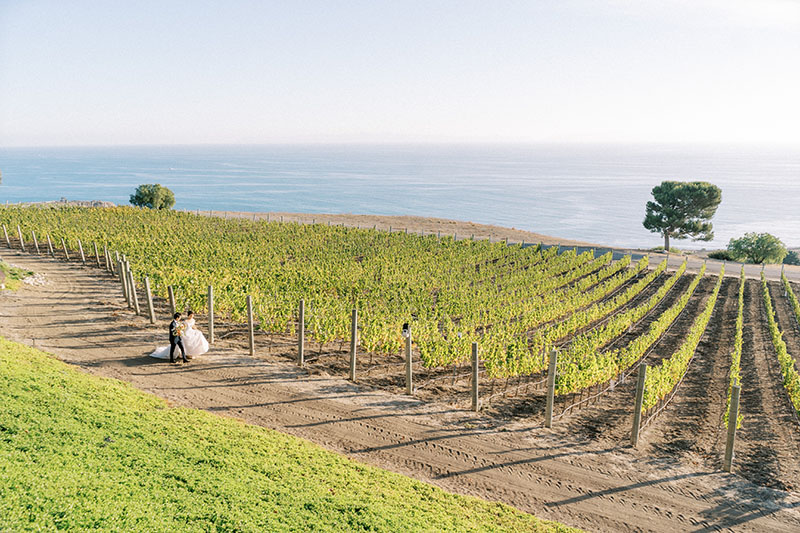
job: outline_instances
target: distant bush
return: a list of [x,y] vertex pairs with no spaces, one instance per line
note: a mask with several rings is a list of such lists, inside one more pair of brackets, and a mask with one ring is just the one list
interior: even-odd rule
[[169,189],[159,184],[143,184],[138,187],[133,195],[130,196],[130,203],[135,206],[140,207],[145,207],[153,209],[169,209],[175,205],[175,198],[173,192]]
[[[664,250],[664,246],[657,246],[659,247],[652,248],[648,251],[655,252],[663,252]],[[672,253],[676,254],[680,254],[683,252],[679,249],[674,247],[670,247],[669,251]]]
[[708,253],[708,258],[726,261],[735,261],[728,250],[715,250]]
[[781,263],[787,255],[788,251],[785,245],[776,237],[767,233],[748,233],[738,239],[731,239],[728,245],[727,250],[733,260],[757,264],[768,263]]
[[800,255],[795,251],[789,251],[783,261],[783,264],[794,265],[800,265]]

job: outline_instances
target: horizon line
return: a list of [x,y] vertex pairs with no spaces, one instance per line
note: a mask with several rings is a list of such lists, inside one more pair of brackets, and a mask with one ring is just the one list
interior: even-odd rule
[[738,146],[787,147],[795,147],[800,149],[800,141],[284,141],[258,143],[254,142],[237,143],[231,142],[186,143],[149,143],[75,144],[52,144],[32,145],[20,144],[0,145],[0,149],[53,149],[76,148],[148,148],[171,147],[275,147],[348,146],[454,146],[514,146],[518,147],[537,146],[702,146],[734,147]]

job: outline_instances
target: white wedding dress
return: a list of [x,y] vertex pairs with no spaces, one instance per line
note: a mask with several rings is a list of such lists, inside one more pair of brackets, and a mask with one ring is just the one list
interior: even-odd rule
[[[186,327],[182,337],[182,341],[187,357],[197,356],[205,353],[209,350],[209,346],[208,342],[202,333],[194,327],[195,323],[194,319],[183,321]],[[165,346],[160,346],[154,351],[149,356],[160,359],[169,359],[170,345]],[[181,356],[180,348],[176,346],[173,356],[176,360],[180,360]]]
[[195,321],[193,318],[185,321],[186,329],[182,337],[187,356],[196,356],[204,354],[209,351],[209,343],[202,333],[202,332],[195,328]]

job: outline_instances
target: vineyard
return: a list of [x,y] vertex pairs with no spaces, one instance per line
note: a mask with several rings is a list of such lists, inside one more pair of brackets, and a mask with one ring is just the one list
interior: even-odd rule
[[[263,331],[295,334],[297,302],[306,301],[306,335],[322,346],[349,337],[350,309],[358,309],[360,320],[360,346],[369,353],[398,354],[403,344],[402,325],[409,322],[420,358],[426,367],[444,367],[468,361],[471,342],[478,342],[488,377],[511,377],[542,372],[547,351],[581,333],[568,355],[578,364],[581,357],[602,347],[618,332],[648,312],[671,287],[670,281],[647,302],[624,312],[619,311],[664,272],[665,264],[648,273],[646,257],[632,265],[630,256],[612,263],[610,254],[601,255],[533,246],[529,247],[401,233],[384,233],[366,229],[242,220],[200,219],[190,214],[129,209],[6,209],[1,212],[3,225],[20,229],[22,241],[33,242],[35,232],[73,251],[94,245],[126,255],[139,284],[147,276],[155,294],[166,299],[168,285],[174,289],[179,309],[206,310],[208,285],[214,286],[216,314],[234,321],[245,321],[247,295],[252,295],[256,322]],[[631,360],[631,353],[618,356],[617,368]],[[606,319],[600,334],[590,326]],[[585,382],[602,379],[591,373]]]
[[736,424],[747,439],[748,385],[754,381],[752,357],[757,348],[764,351],[763,364],[781,376],[779,401],[786,401],[793,419],[800,410],[800,381],[795,360],[800,349],[784,341],[786,335],[800,338],[800,310],[795,287],[784,277],[779,288],[762,279],[754,299],[754,280],[746,280],[743,268],[738,276],[706,275],[705,266],[691,273],[685,264],[668,272],[666,261],[651,265],[648,258],[612,260],[612,255],[472,239],[317,224],[282,223],[278,221],[200,217],[189,213],[125,208],[1,208],[0,214],[7,246],[76,261],[104,262],[107,257],[125,256],[140,288],[146,278],[157,300],[166,301],[171,287],[179,310],[192,309],[202,314],[208,311],[208,287],[213,285],[215,317],[231,325],[246,323],[248,296],[252,298],[254,324],[263,333],[286,339],[298,336],[298,303],[305,302],[304,333],[321,353],[343,354],[341,347],[350,340],[352,310],[359,312],[358,347],[362,354],[369,354],[370,369],[387,363],[400,364],[405,346],[404,325],[410,326],[415,361],[433,378],[419,384],[420,391],[439,378],[450,384],[428,387],[463,399],[468,392],[459,370],[471,364],[471,346],[477,342],[485,411],[499,415],[529,416],[542,414],[550,352],[557,353],[553,385],[556,417],[571,416],[570,426],[590,436],[605,433],[622,438],[630,429],[636,371],[642,363],[648,366],[641,393],[642,416],[648,428],[664,423],[656,418],[668,405],[680,404],[696,389],[698,395],[719,389],[708,412],[719,413],[714,432],[726,427],[732,387],[742,387],[744,403]]

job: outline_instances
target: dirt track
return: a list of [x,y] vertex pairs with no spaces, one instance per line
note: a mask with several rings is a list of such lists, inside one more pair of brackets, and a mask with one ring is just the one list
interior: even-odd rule
[[[452,491],[503,501],[541,516],[594,531],[701,531],[730,528],[739,531],[800,531],[800,494],[759,487],[737,475],[728,475],[656,450],[632,450],[612,438],[589,439],[566,431],[567,424],[553,430],[542,429],[538,419],[527,423],[497,421],[446,403],[423,403],[408,397],[361,388],[335,376],[311,375],[290,364],[247,357],[234,341],[220,340],[209,355],[177,368],[146,356],[158,344],[163,344],[166,317],[162,312],[161,323],[154,327],[124,308],[118,284],[99,271],[3,250],[0,255],[8,261],[46,275],[49,284],[0,296],[0,335],[47,350],[91,373],[122,379],[178,404],[205,409],[294,434],[357,459],[425,480]],[[648,429],[645,440],[663,439],[661,422]]]

